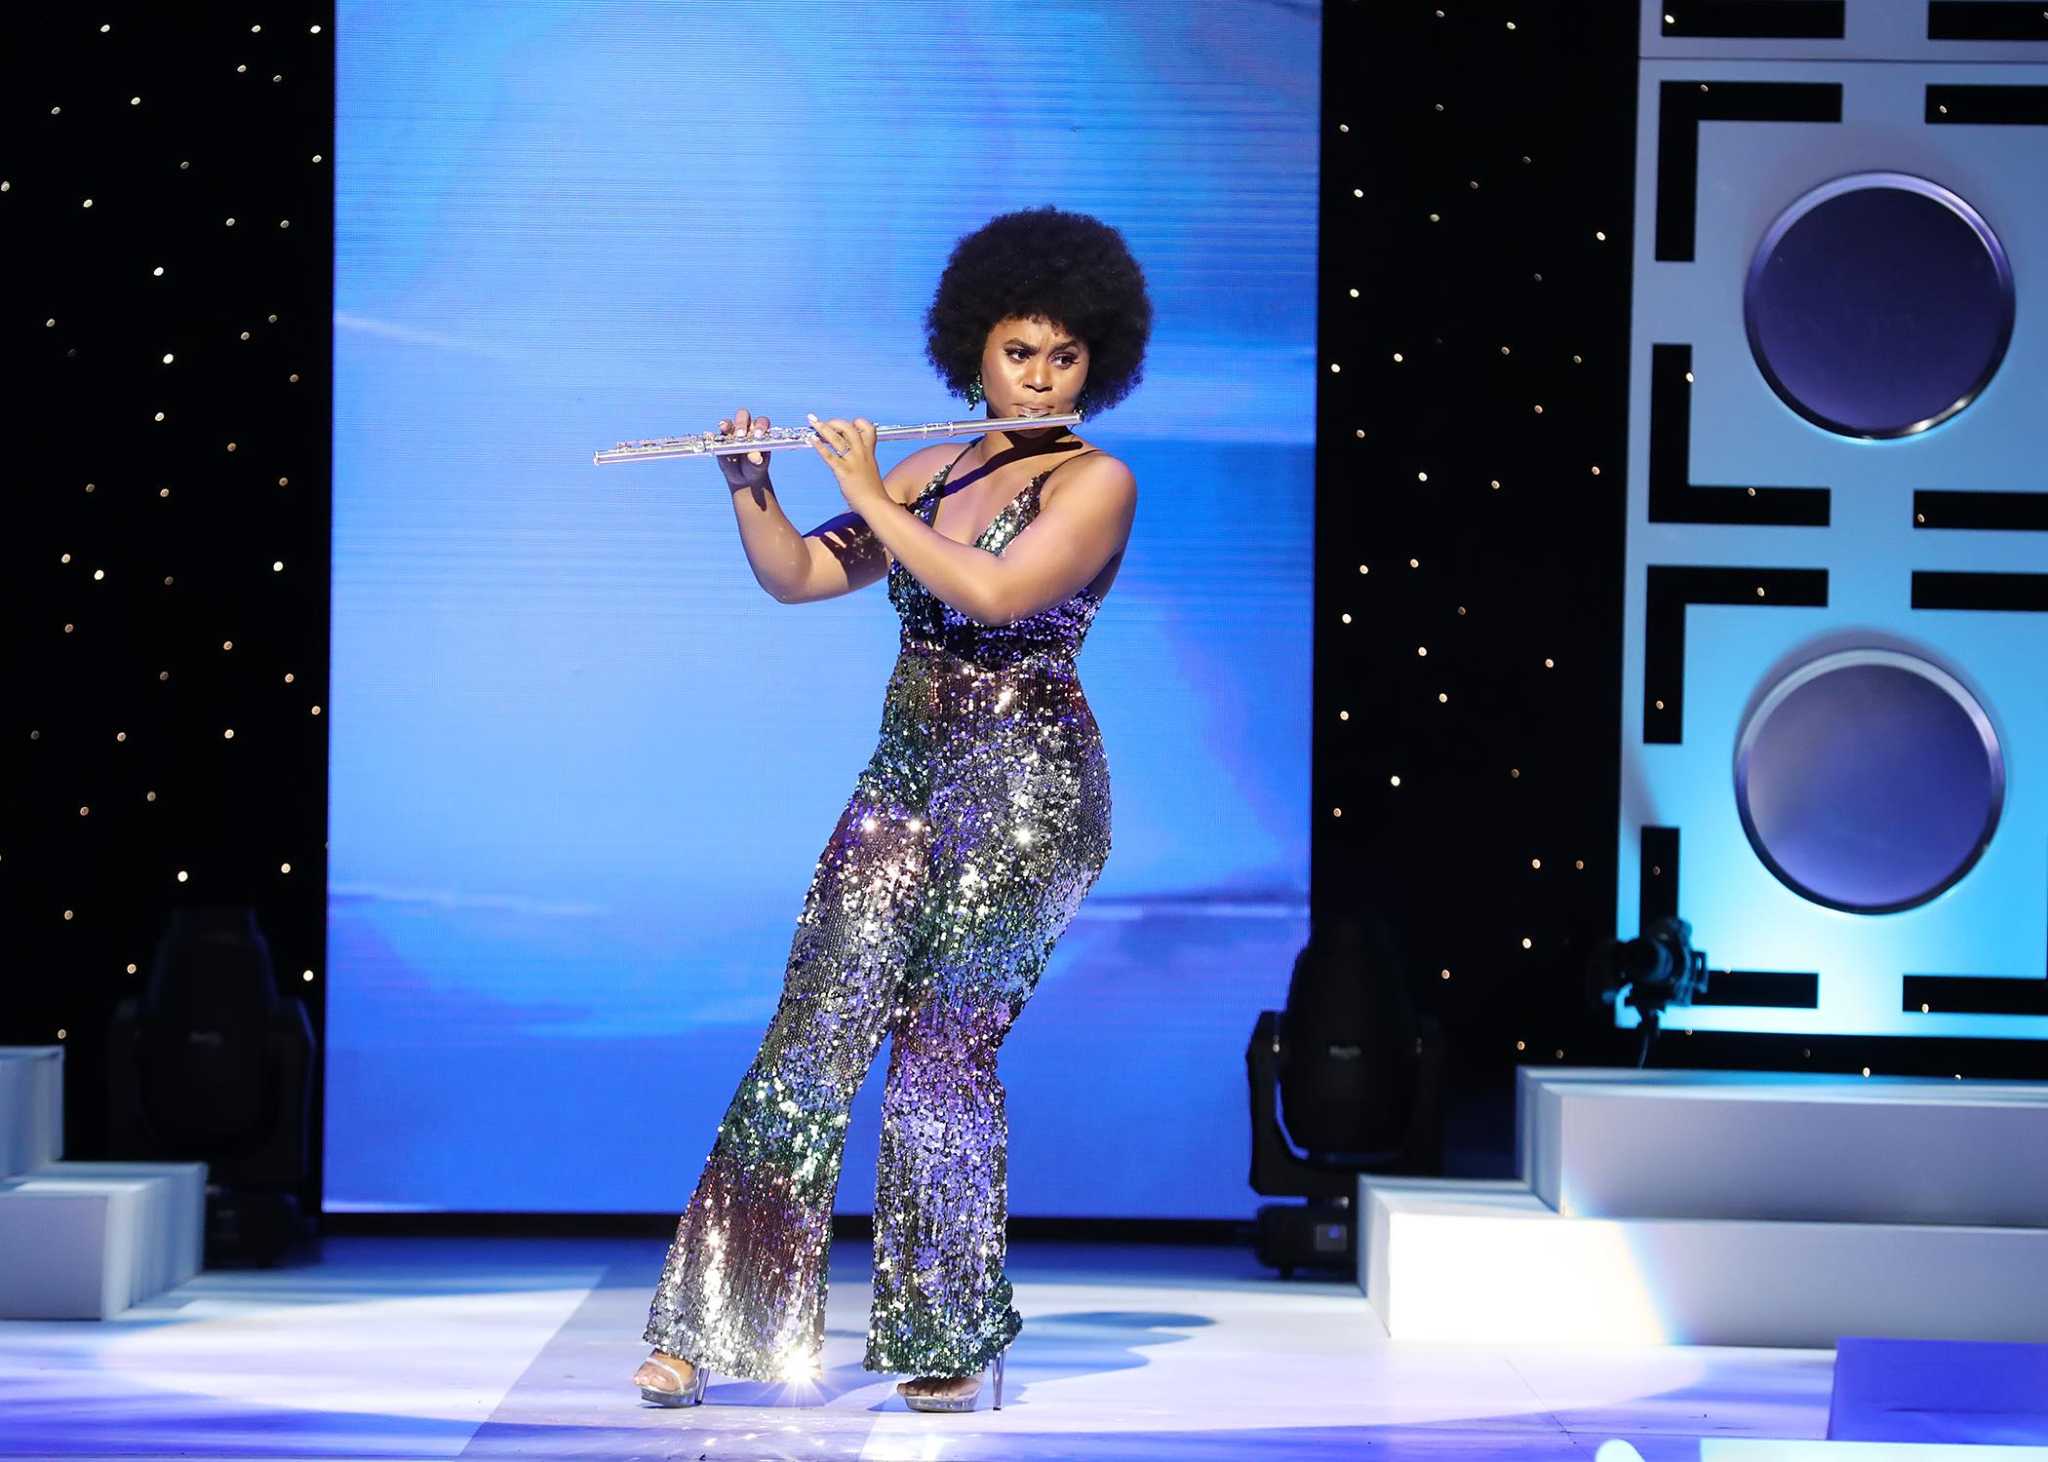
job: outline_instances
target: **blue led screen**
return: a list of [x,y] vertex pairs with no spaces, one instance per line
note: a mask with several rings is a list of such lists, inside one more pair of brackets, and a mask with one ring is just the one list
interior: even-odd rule
[[[910,423],[972,415],[923,360],[923,313],[953,242],[999,212],[1051,203],[1113,223],[1146,269],[1157,316],[1144,384],[1081,433],[1133,467],[1141,499],[1126,560],[1078,662],[1111,765],[1114,835],[1109,863],[1003,1049],[1014,1215],[1247,1216],[1244,1046],[1259,1009],[1278,1006],[1306,928],[1319,13],[1314,5],[1126,3],[985,5],[342,4],[338,17],[332,716],[325,1206],[338,1210],[679,1211],[775,1004],[806,882],[874,741],[898,626],[880,585],[823,604],[778,605],[752,579],[717,467],[703,460],[593,466],[591,453],[621,440],[705,430],[740,404],[792,425],[807,412]],[[883,1051],[853,1110],[838,1210],[870,1212]],[[778,455],[777,494],[801,530],[845,510],[821,461]]]

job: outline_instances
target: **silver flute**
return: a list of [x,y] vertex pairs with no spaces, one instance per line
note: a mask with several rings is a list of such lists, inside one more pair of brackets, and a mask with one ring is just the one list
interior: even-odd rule
[[[711,433],[627,442],[594,453],[594,464],[679,457],[714,456],[812,445],[820,435],[812,428],[772,427],[758,437]],[[1080,412],[1004,418],[976,418],[912,425],[895,425],[875,427],[876,440],[940,439],[983,432],[1077,425],[1084,417]]]

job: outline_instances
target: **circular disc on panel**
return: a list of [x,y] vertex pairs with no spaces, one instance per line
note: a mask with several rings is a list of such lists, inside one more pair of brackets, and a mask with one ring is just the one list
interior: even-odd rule
[[1871,172],[1835,179],[1800,198],[1772,223],[1752,257],[1745,286],[1745,324],[1753,356],[1768,383],[1793,411],[1829,431],[1856,438],[1889,439],[1923,432],[1972,404],[1997,371],[2011,338],[2015,312],[2013,281],[2006,252],[1986,221],[1962,197],[1928,180],[1897,172]]
[[2001,748],[1987,714],[1968,689],[1943,669],[1909,654],[1871,648],[1830,653],[1793,670],[1772,687],[1743,724],[1735,755],[1735,794],[1742,825],[1757,855],[1776,877],[1802,897],[1831,908],[1858,913],[1888,913],[1925,904],[1964,877],[1986,847],[1998,823],[2006,785]]

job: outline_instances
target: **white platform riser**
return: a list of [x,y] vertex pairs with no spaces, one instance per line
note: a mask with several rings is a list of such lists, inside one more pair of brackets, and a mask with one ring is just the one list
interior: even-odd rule
[[60,1159],[62,1152],[63,1047],[0,1047],[0,1178],[26,1173]]
[[1785,1223],[1719,1220],[1569,1218],[1558,1215],[1516,1184],[1361,1179],[1360,1281],[1380,1320],[1395,1339],[1495,1343],[1661,1343],[1828,1348],[1847,1335],[2048,1342],[2048,1231],[1919,1225]]
[[207,1169],[205,1162],[62,1161],[63,1047],[0,1047],[0,1319],[105,1319],[196,1276],[203,1265]]
[[206,1167],[204,1163],[56,1163],[0,1184],[0,1291],[0,1319],[106,1319],[196,1276],[203,1261]]
[[1782,1082],[1740,1073],[1719,1080],[1611,1082],[1549,1079],[1526,1069],[1517,1097],[1531,1113],[1523,1125],[1530,1167],[1525,1175],[1538,1198],[1568,1216],[1705,1218],[2048,1227],[2048,1163],[2026,1155],[2048,1153],[2048,1087],[1962,1083],[1865,1083],[1854,1077]]

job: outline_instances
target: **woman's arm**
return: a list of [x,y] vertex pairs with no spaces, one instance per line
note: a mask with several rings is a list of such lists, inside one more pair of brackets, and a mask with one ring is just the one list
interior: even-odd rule
[[1135,514],[1136,482],[1128,467],[1103,453],[1076,462],[1069,480],[1043,506],[1032,522],[999,555],[946,537],[906,510],[870,513],[869,527],[877,538],[930,592],[970,618],[988,625],[1006,625],[1063,601],[1091,582],[1126,543]]
[[[820,524],[801,537],[805,558],[803,575],[781,593],[772,592],[779,602],[793,604],[815,602],[857,591],[879,580],[887,572],[887,560],[881,543],[861,513],[848,510]],[[949,455],[950,443],[940,442],[913,452],[890,470],[883,482],[893,504],[907,504],[938,470]]]

